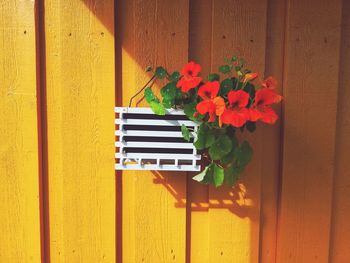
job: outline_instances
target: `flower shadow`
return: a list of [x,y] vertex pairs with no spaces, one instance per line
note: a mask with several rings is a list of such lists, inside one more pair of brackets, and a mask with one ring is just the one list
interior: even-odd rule
[[[241,218],[249,218],[252,220],[259,220],[259,209],[255,206],[253,201],[249,194],[247,189],[243,182],[239,182],[233,187],[223,186],[216,188],[213,186],[204,185],[197,182],[192,179],[195,173],[187,173],[187,175],[181,175],[177,172],[157,171],[151,171],[154,176],[153,183],[161,185],[169,191],[176,201],[174,206],[178,208],[186,208],[193,212],[208,212],[209,209],[225,209]],[[182,179],[177,180],[176,177],[182,177],[187,176],[187,182],[186,191],[184,191],[181,183],[180,182]],[[168,179],[172,176],[172,180]]]

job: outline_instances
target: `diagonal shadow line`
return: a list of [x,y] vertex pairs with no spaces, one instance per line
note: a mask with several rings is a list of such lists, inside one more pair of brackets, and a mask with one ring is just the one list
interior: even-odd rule
[[[115,20],[107,16],[105,16],[100,12],[100,9],[104,9],[104,4],[110,6],[110,1],[102,0],[81,0],[81,1],[94,15],[104,26],[109,32],[112,35],[114,35],[115,24]],[[117,15],[117,11],[116,6],[118,5],[118,1],[116,0],[110,0],[114,2],[115,12],[115,18]]]
[[[110,17],[103,16],[100,10],[104,8],[104,1],[100,0],[80,0],[99,20],[111,34],[115,36],[115,31],[122,33],[122,28],[121,23],[123,23],[122,18],[122,7],[121,1],[114,0],[115,15],[114,19],[110,19]],[[115,37],[115,75],[119,77],[116,80],[116,87],[115,92],[116,96],[116,105],[121,105],[122,90],[117,88],[122,86],[122,57],[121,53],[123,48],[121,41],[121,37]],[[236,203],[232,198],[230,191],[226,191],[226,195],[225,193],[222,200],[216,200],[210,204],[209,203],[210,208],[226,208],[232,210]],[[161,177],[156,176],[155,183],[163,184],[173,195],[177,200],[175,206],[185,208],[186,206],[186,201],[184,201],[184,198],[178,198],[178,196],[172,192],[171,186],[167,185],[166,183],[162,183]],[[191,210],[196,211],[206,210],[206,207],[201,207],[200,203],[195,203]],[[225,199],[233,202],[231,203],[224,203]],[[238,195],[237,189],[232,189],[237,192],[235,196],[239,196]],[[246,213],[238,213],[243,216]],[[240,209],[243,208],[239,205]],[[107,3],[109,5],[111,4]]]
[[[161,176],[154,174],[155,176],[154,183],[163,185],[173,196],[176,200],[175,207],[180,208],[185,208],[188,212],[186,217],[187,221],[186,224],[188,228],[191,224],[190,217],[191,212],[207,212],[209,208],[212,209],[226,209],[240,218],[249,218],[253,221],[258,221],[258,215],[256,209],[257,207],[244,204],[240,195],[240,190],[238,188],[225,190],[223,194],[223,192],[212,190],[214,199],[208,200],[188,200],[187,195],[183,196],[177,190],[175,185],[170,185]],[[119,32],[122,36],[122,28],[121,23],[123,23],[121,14],[122,10],[120,1],[114,0],[115,16],[114,20],[103,16],[97,7],[103,5],[103,0],[81,0],[84,4],[99,20],[112,35],[115,36],[115,76],[119,76],[116,80],[116,87],[121,87],[122,81],[122,56],[121,54],[123,46],[121,42],[121,36],[116,37],[114,31]],[[122,262],[122,214],[122,172],[116,172],[116,244],[117,258],[116,262]],[[116,96],[116,105],[121,105],[121,89],[116,88],[115,92]],[[190,241],[187,241],[186,247],[190,248]],[[187,184],[187,192],[190,190]],[[188,178],[187,181],[191,180],[187,174]],[[189,255],[189,251],[186,252],[187,256]],[[186,262],[190,262],[188,258]],[[97,6],[96,2],[100,3]],[[189,235],[190,231],[186,234]]]

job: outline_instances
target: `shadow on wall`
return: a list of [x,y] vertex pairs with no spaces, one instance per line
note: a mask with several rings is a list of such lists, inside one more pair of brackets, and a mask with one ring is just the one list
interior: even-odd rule
[[[233,188],[229,188],[224,186],[217,189],[212,186],[201,185],[191,179],[195,174],[188,174],[187,193],[184,190],[181,184],[177,185],[176,180],[167,180],[168,177],[182,177],[187,175],[173,172],[153,171],[153,183],[162,185],[169,191],[176,201],[175,207],[184,208],[188,206],[187,202],[191,202],[191,212],[206,212],[210,209],[226,209],[241,218],[250,218],[252,221],[259,220],[259,208],[254,203],[243,183],[239,183]],[[110,21],[110,17],[105,15],[111,5],[108,1],[97,0],[98,4],[87,0],[81,0],[85,5],[103,24],[108,31],[113,35],[116,30],[120,39],[116,39],[116,75],[121,76],[122,57],[121,55],[122,49],[127,50],[122,43],[123,35],[123,29],[120,25],[123,15],[120,11],[121,6],[116,3],[115,11],[116,21]],[[117,97],[116,104],[121,106],[121,89],[116,90]],[[143,65],[145,61],[138,62],[138,67],[143,68],[149,65]],[[117,78],[117,87],[121,87],[121,78]],[[138,104],[142,101],[141,94],[137,103]],[[114,22],[117,28],[115,29]],[[195,193],[200,192],[200,194]]]
[[115,25],[114,20],[110,19],[109,11],[112,15],[114,10],[110,10],[112,9],[110,8],[113,4],[114,0],[97,0],[93,1],[89,0],[81,0],[82,3],[90,10],[91,14],[98,18],[98,19],[104,26],[109,32],[113,36],[115,31],[114,28],[115,28],[114,23]]
[[[254,205],[253,200],[249,197],[249,193],[243,183],[239,183],[232,188],[224,186],[217,188],[211,186],[203,185],[195,181],[187,183],[187,187],[190,187],[192,192],[198,190],[208,194],[194,195],[187,193],[187,198],[185,193],[177,187],[176,180],[167,180],[168,177],[181,177],[187,175],[182,175],[177,172],[152,171],[154,183],[163,185],[172,195],[176,201],[175,207],[180,208],[187,208],[187,199],[191,204],[191,212],[206,212],[210,209],[226,209],[240,218],[249,218],[254,221],[259,219],[259,210]],[[195,173],[188,173],[188,180],[191,180]],[[209,194],[210,190],[210,198],[208,198]]]

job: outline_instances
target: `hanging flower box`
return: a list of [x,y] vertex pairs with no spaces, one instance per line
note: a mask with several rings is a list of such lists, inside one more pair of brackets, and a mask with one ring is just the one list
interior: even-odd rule
[[[118,129],[115,134],[119,138],[115,145],[118,149],[116,155],[117,160],[116,170],[161,170],[184,171],[202,171],[192,179],[205,184],[212,184],[217,187],[226,184],[230,186],[235,184],[252,157],[253,150],[248,141],[239,141],[237,134],[246,131],[255,132],[257,120],[269,124],[274,124],[278,117],[273,109],[272,105],[280,102],[282,98],[276,91],[277,82],[271,76],[264,80],[259,80],[258,74],[244,68],[244,59],[235,56],[226,60],[226,64],[219,67],[219,73],[210,73],[206,81],[200,76],[201,66],[191,61],[182,68],[181,72],[169,73],[164,67],[148,68],[147,71],[154,73],[149,82],[136,94],[131,99],[128,108],[116,108]],[[144,97],[151,108],[130,108],[132,99],[144,90]],[[152,85],[158,80],[166,83],[160,90],[160,98],[152,92]],[[199,163],[202,158],[205,165],[202,169]]]
[[152,170],[175,171],[200,171],[200,166],[198,163],[201,158],[193,144],[193,140],[188,141],[184,140],[181,130],[183,124],[189,129],[193,130],[192,135],[194,136],[198,126],[196,122],[189,120],[182,110],[178,110],[168,109],[165,115],[157,115],[149,108],[139,108],[117,107],[115,109],[117,116],[115,123],[118,127],[115,134],[118,139],[114,145],[118,148],[116,155],[117,162],[115,166],[116,170]]

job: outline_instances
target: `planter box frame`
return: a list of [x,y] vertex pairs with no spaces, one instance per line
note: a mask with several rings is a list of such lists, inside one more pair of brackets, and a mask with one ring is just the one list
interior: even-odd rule
[[[157,115],[149,108],[139,107],[135,108],[123,107],[115,107],[116,118],[115,121],[116,126],[115,135],[116,136],[115,147],[117,148],[115,156],[116,159],[115,170],[152,170],[175,171],[201,171],[201,166],[197,163],[201,160],[201,156],[197,151],[192,142],[184,141],[181,131],[182,124],[189,128],[193,128],[196,132],[199,124],[188,119],[182,110],[169,109],[164,116]],[[191,134],[195,138],[195,131]]]

